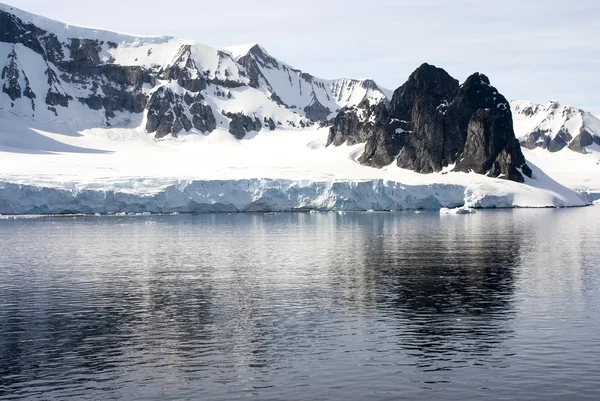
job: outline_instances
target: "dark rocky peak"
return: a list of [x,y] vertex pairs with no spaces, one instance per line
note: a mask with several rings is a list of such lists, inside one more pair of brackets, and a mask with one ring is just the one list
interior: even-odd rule
[[472,75],[461,85],[444,70],[428,64],[424,64],[411,74],[406,83],[395,91],[388,111],[384,102],[371,106],[361,103],[360,107],[343,110],[333,121],[327,144],[339,145],[366,142],[364,153],[358,160],[361,164],[378,167],[382,167],[395,161],[399,167],[422,173],[438,172],[454,164],[457,171],[474,172],[521,182],[531,174],[514,133],[510,108],[507,101],[491,84],[487,76],[477,73]]
[[404,84],[394,92],[390,105],[393,117],[403,120],[409,120],[411,115],[413,106],[418,99],[425,98],[429,98],[432,103],[437,103],[436,107],[443,101],[451,96],[459,88],[458,81],[450,76],[445,70],[426,63],[424,63],[411,74],[405,84]]
[[164,68],[158,72],[158,76],[160,79],[171,80],[176,80],[181,87],[192,92],[199,92],[207,88],[207,84],[206,80],[202,75],[191,55],[191,45],[183,45],[179,52],[179,55],[173,64]]
[[371,79],[366,79],[361,82],[361,87],[365,89],[378,90],[380,90],[379,86],[376,83],[376,82]]
[[279,69],[280,65],[278,61],[266,53],[264,49],[257,44],[256,44],[250,48],[246,54],[237,59],[237,63],[244,67],[246,74],[250,81],[249,85],[255,88],[259,88],[261,84],[261,80],[270,86],[266,78],[261,71],[261,67],[264,68],[266,67],[275,69]]
[[460,87],[456,95],[454,102],[470,109],[493,108],[499,108],[503,110],[509,110],[510,106],[505,97],[498,92],[496,88],[491,85],[488,77],[480,73],[474,73],[466,79],[464,83]]
[[243,56],[240,60],[245,57],[250,57],[261,64],[262,66],[271,68],[278,69],[280,66],[279,62],[274,58],[269,55],[260,45],[256,44],[250,48],[245,56]]

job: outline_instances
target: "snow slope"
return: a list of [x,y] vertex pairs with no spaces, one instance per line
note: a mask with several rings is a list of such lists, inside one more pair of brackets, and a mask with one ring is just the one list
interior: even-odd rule
[[535,179],[523,184],[473,174],[457,173],[423,175],[393,166],[377,169],[361,166],[354,159],[363,145],[324,148],[327,130],[314,128],[297,131],[278,130],[260,133],[251,139],[237,140],[224,130],[218,129],[209,135],[189,134],[176,139],[153,140],[142,129],[98,128],[77,131],[62,124],[32,124],[30,128],[14,118],[0,118],[0,213],[126,212],[271,211],[306,209],[333,210],[393,210],[466,206],[477,207],[520,207],[573,206],[585,204],[577,194],[558,184],[533,166]]
[[[555,180],[563,185],[581,192],[600,193],[600,119],[589,112],[553,101],[545,104],[538,104],[528,101],[511,101],[511,107],[513,115],[515,134],[523,145],[523,152],[527,159],[535,164]],[[579,141],[587,136],[587,142]]]
[[[380,87],[372,80],[345,79],[328,80],[314,77],[277,60],[258,44],[251,44],[226,48],[238,62],[244,66],[253,86],[267,93],[289,107],[310,118],[322,120],[332,118],[341,108],[356,105],[365,100],[374,103],[391,99],[392,91]],[[314,118],[319,112],[323,112],[318,118]]]

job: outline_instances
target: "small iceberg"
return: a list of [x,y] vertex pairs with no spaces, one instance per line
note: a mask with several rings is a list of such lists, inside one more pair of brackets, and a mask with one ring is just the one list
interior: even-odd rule
[[465,206],[457,208],[452,209],[444,208],[440,208],[440,215],[455,215],[472,214],[476,213],[476,210],[472,208]]

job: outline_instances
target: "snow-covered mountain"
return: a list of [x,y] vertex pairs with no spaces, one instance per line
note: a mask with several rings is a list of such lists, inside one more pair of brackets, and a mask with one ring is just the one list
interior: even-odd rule
[[[521,149],[514,133],[508,103],[483,74],[475,73],[461,85],[442,69],[424,64],[392,93],[368,79],[321,79],[281,62],[256,44],[221,49],[171,37],[144,37],[66,25],[0,3],[0,213],[128,212],[182,212],[261,210],[380,210],[466,206],[487,207],[571,206],[587,204],[568,185],[569,179],[558,182],[529,160],[528,149]],[[586,159],[585,171],[594,171],[591,156],[568,151]],[[599,189],[600,183],[578,185],[578,190]]]
[[586,154],[586,148],[594,144],[600,145],[600,119],[589,112],[567,105],[562,105],[555,101],[544,104],[538,104],[528,101],[511,101],[511,108],[513,116],[515,132],[523,147],[534,149],[538,147],[545,149],[551,152],[557,152],[567,147],[571,150]]
[[244,67],[250,81],[251,86],[267,93],[273,100],[305,115],[313,121],[327,120],[335,116],[341,108],[356,105],[367,99],[370,103],[377,103],[391,97],[392,92],[381,88],[372,80],[345,79],[329,80],[320,79],[292,67],[279,61],[271,56],[258,44],[245,45],[228,48],[237,62]]
[[143,124],[147,131],[161,137],[191,130],[207,133],[218,127],[226,128],[239,139],[248,132],[276,128],[300,128],[331,118],[341,107],[357,104],[366,99],[375,102],[384,100],[387,92],[371,80],[326,80],[314,77],[277,60],[258,45],[225,49],[219,49],[194,42],[167,37],[140,37],[72,26],[40,17],[0,3],[0,61],[1,77],[0,110],[18,116],[43,121],[65,121],[85,126],[135,126]]

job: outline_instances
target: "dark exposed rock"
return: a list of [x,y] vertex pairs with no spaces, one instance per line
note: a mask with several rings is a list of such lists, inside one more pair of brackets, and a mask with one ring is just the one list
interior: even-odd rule
[[79,98],[80,102],[87,105],[87,106],[93,110],[99,110],[103,107],[102,104],[102,97],[98,95],[91,95],[90,97],[86,98]]
[[385,104],[381,103],[374,105],[370,105],[368,101],[363,101],[358,106],[349,108],[343,108],[334,119],[328,135],[326,146],[332,145],[339,146],[344,143],[351,145],[366,142],[376,131],[384,128],[389,123],[389,113]]
[[404,142],[404,129],[399,127],[400,123],[396,121],[376,130],[372,136],[366,142],[364,151],[358,160],[361,164],[373,167],[381,167],[391,164],[400,151]]
[[306,117],[313,121],[326,121],[331,111],[326,107],[321,104],[316,97],[315,92],[312,93],[313,98],[310,104],[304,108],[304,110]]
[[548,147],[549,139],[544,132],[539,130],[535,130],[528,135],[525,141],[522,141],[521,144],[524,147],[528,149],[534,149],[537,147],[541,147],[545,149]]
[[405,84],[395,90],[390,105],[390,110],[392,117],[401,120],[410,120],[412,116],[412,107],[418,101],[420,97],[427,96],[433,98],[438,105],[441,104],[442,100],[446,99],[458,89],[458,81],[453,78],[443,69],[425,63],[412,73]]
[[241,139],[246,136],[247,132],[254,131],[260,131],[262,127],[262,123],[256,117],[253,119],[250,117],[241,113],[230,113],[224,112],[223,115],[231,119],[231,121],[229,124],[229,132],[234,135],[237,139]]
[[29,48],[40,55],[45,56],[45,52],[38,38],[46,34],[46,32],[32,24],[26,24],[18,18],[11,14],[0,10],[0,42],[13,43],[20,43]]
[[512,129],[512,116],[504,110],[493,109],[480,109],[476,111],[469,122],[467,139],[461,158],[457,163],[455,170],[467,172],[472,171],[479,173],[485,173],[495,177],[503,177],[514,181],[523,182],[523,178],[517,169],[526,166],[525,159]]
[[147,116],[146,131],[150,133],[156,132],[156,138],[161,138],[167,135],[172,134],[176,135],[179,131],[173,132],[175,118],[175,114],[173,110],[173,105],[176,101],[177,96],[168,87],[161,87],[152,94],[147,104]]
[[155,132],[158,139],[170,134],[176,136],[181,130],[190,131],[193,127],[203,132],[210,132],[216,128],[216,121],[210,106],[202,103],[201,97],[196,96],[197,100],[188,110],[192,117],[191,122],[186,112],[187,106],[183,96],[174,93],[167,87],[163,86],[154,92],[150,98],[146,107],[148,111],[147,116],[146,130],[150,133]]
[[180,56],[172,66],[170,66],[159,73],[160,79],[172,80],[176,80],[179,85],[185,89],[192,92],[199,92],[206,89],[206,80],[202,76],[191,56],[191,45],[184,45],[180,50]]
[[2,70],[1,77],[4,82],[2,89],[10,98],[14,102],[16,99],[21,98],[22,92],[21,87],[19,83],[19,79],[20,75],[19,70],[17,63],[17,55],[14,49],[9,55],[7,64]]
[[30,83],[28,78],[24,73],[24,80],[26,84],[26,85],[25,89],[23,93],[25,97],[27,97],[32,100],[36,98],[36,95],[31,88]]
[[207,133],[213,131],[216,127],[216,121],[211,107],[205,104],[199,98],[190,108],[190,112],[192,115],[192,121],[193,127],[202,132]]
[[551,152],[556,152],[561,150],[567,146],[572,137],[566,129],[562,129],[564,130],[560,130],[554,138],[548,142],[548,150]]
[[51,87],[47,92],[45,101],[47,105],[52,106],[59,105],[63,107],[68,107],[69,101],[73,99],[71,96],[58,92],[53,91]]
[[143,112],[148,100],[147,96],[141,92],[131,92],[124,89],[116,89],[111,86],[106,85],[102,87],[102,89],[105,95],[103,98],[102,104],[106,111],[118,112],[127,111],[133,113],[139,113]]
[[272,131],[276,129],[276,127],[275,123],[272,118],[269,117],[268,120],[265,116],[264,121],[265,123],[269,128]]
[[279,62],[265,53],[259,45],[256,45],[249,49],[247,54],[237,60],[237,62],[243,66],[249,79],[249,86],[259,89],[261,80],[269,85],[268,81],[261,71],[258,65],[275,69],[279,69]]
[[569,143],[569,149],[581,153],[586,154],[587,152],[585,149],[586,146],[589,146],[595,143],[600,145],[600,138],[594,136],[584,129],[582,129],[578,135]]
[[374,107],[364,103],[350,110],[343,110],[333,121],[327,143],[338,146],[344,142],[351,144],[366,142],[364,154],[358,159],[361,164],[379,167],[389,164],[396,158],[398,166],[422,173],[437,172],[454,163],[456,171],[469,171],[501,177],[520,182],[524,180],[522,174],[531,175],[514,134],[509,103],[490,83],[486,76],[478,73],[472,75],[461,85],[442,69],[424,63],[409,78],[407,82],[395,91],[388,110],[383,101]]
[[72,65],[74,69],[85,67],[95,66],[100,64],[100,59],[99,55],[102,49],[99,42],[97,40],[73,38],[69,46],[72,61],[67,62]]
[[210,83],[216,86],[222,86],[230,89],[237,88],[245,86],[245,84],[241,82],[230,80],[222,80],[217,78],[213,78],[209,80]]

